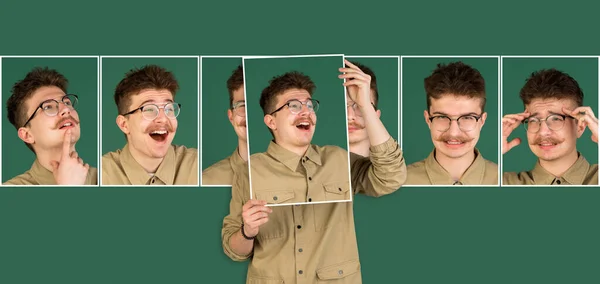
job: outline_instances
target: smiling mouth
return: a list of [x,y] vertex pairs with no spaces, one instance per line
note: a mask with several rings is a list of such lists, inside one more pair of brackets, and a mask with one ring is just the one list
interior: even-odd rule
[[311,126],[309,122],[302,122],[295,126],[298,128],[298,129],[307,131],[311,129],[310,128]]
[[163,142],[167,139],[168,133],[166,130],[157,130],[155,131],[154,131],[149,134],[151,138],[158,142]]
[[538,146],[543,147],[550,147],[558,145],[556,144],[558,143],[546,142],[541,142],[543,143],[539,143]]
[[464,142],[460,141],[455,141],[451,140],[449,141],[444,141],[444,143],[450,146],[458,146],[464,144]]
[[68,121],[64,123],[58,128],[61,129],[74,126],[74,123],[69,121]]

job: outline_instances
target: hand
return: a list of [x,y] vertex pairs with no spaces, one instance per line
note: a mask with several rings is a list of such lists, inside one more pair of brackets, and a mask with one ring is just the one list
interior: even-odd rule
[[513,131],[519,126],[522,121],[530,116],[530,113],[526,112],[515,114],[509,114],[505,115],[502,119],[502,150],[504,154],[513,148],[521,143],[521,139],[517,138],[513,139],[509,143],[508,138]]
[[82,160],[75,151],[71,152],[70,148],[71,142],[71,129],[67,129],[65,133],[60,161],[51,161],[52,170],[55,181],[59,185],[83,185],[87,177],[89,166],[88,164],[84,164]]
[[568,109],[563,107],[563,112],[568,115],[572,116],[578,120],[578,126],[583,126],[589,128],[592,133],[591,139],[596,143],[598,143],[598,118],[595,117],[594,113],[591,108],[586,106],[581,106],[583,107],[578,107],[573,110]]
[[344,60],[345,64],[349,66],[349,68],[339,68],[339,71],[346,73],[337,76],[342,79],[346,79],[343,86],[347,87],[348,95],[359,107],[363,108],[371,105],[371,91],[370,87],[371,81],[371,75],[366,74],[362,71],[356,66],[347,60]]
[[265,206],[267,201],[263,201],[254,199],[251,199],[243,205],[242,212],[242,217],[244,224],[244,234],[248,237],[255,237],[259,232],[259,227],[267,222],[268,222],[268,215],[272,212],[271,208]]

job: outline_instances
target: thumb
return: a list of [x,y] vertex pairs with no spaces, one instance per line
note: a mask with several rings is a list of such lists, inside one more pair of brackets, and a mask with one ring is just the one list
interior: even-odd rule
[[509,151],[513,148],[521,143],[521,139],[520,138],[516,138],[511,141],[507,143],[506,149],[504,149],[505,153]]
[[58,169],[59,166],[59,162],[53,160],[49,162],[51,163],[50,164],[52,168],[52,172],[55,173]]

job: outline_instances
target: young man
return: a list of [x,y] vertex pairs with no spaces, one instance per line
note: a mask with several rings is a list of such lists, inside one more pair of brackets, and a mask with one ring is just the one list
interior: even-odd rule
[[25,142],[26,146],[35,153],[36,159],[30,169],[24,173],[7,181],[4,185],[97,185],[97,169],[85,164],[79,156],[75,149],[75,145],[80,137],[80,123],[78,114],[75,108],[78,101],[77,95],[67,93],[68,81],[64,76],[55,70],[38,67],[29,72],[24,79],[16,83],[12,89],[12,94],[7,103],[8,120],[17,130],[18,137]]
[[486,102],[485,82],[479,71],[461,62],[455,62],[445,65],[440,63],[430,76],[425,79],[425,88],[427,99],[427,108],[424,112],[425,121],[429,127],[434,148],[426,159],[412,164],[407,167],[408,173],[407,184],[432,185],[493,185],[498,184],[498,165],[485,159],[476,147],[482,127],[484,126],[487,114],[484,110]]
[[576,80],[567,74],[555,69],[545,69],[533,73],[519,93],[525,108],[523,113],[505,115],[502,120],[503,126],[503,154],[520,144],[521,140],[517,138],[509,142],[508,138],[514,129],[523,123],[527,131],[527,141],[532,152],[539,158],[532,171],[516,173],[512,172],[504,172],[503,177],[503,183],[509,185],[598,185],[598,164],[590,165],[576,148],[577,140],[587,128],[591,131],[593,141],[598,143],[598,120],[589,106],[583,106],[583,93]]
[[[365,128],[365,121],[359,107],[351,98],[356,96],[356,94],[349,94],[357,90],[354,88],[347,88],[348,98],[347,97],[348,119],[348,128],[350,152],[366,157],[369,157],[370,145],[367,131]],[[351,61],[356,67],[366,75],[370,76],[370,102],[373,108],[376,110],[377,118],[380,118],[381,114],[380,110],[377,108],[378,102],[378,93],[376,76],[372,69],[359,63]]]
[[175,102],[174,98],[179,86],[173,74],[161,67],[154,65],[149,65],[139,69],[134,69],[127,73],[124,79],[117,85],[114,97],[119,113],[116,119],[117,125],[125,135],[127,142],[123,149],[105,154],[102,158],[102,185],[193,185],[198,183],[198,162],[197,149],[178,146],[171,144],[176,133],[178,125],[177,117],[180,110],[180,104]]
[[235,69],[230,77],[227,81],[227,86],[229,93],[229,107],[227,114],[229,120],[238,138],[238,146],[231,156],[224,159],[216,163],[205,169],[202,173],[202,181],[203,185],[231,185],[233,181],[233,174],[234,170],[243,170],[247,171],[247,165],[245,164],[248,158],[247,145],[245,104],[244,93],[243,69],[241,65]]
[[[229,215],[225,217],[222,232],[222,242],[225,253],[236,262],[252,258],[248,271],[248,283],[315,283],[319,280],[337,280],[346,283],[361,283],[360,265],[354,226],[352,203],[348,202],[268,207],[264,205],[278,200],[250,199],[248,171],[236,172],[233,186]],[[284,184],[272,184],[283,189],[293,188],[303,193],[325,188],[335,195],[341,187],[329,187],[322,181],[328,178],[318,174],[337,168],[348,173],[340,163],[347,163],[347,158],[336,160],[339,148],[330,146],[320,147],[310,144],[317,120],[316,115],[311,107],[313,83],[306,75],[292,72],[273,79],[261,96],[261,105],[265,114],[264,121],[276,138],[267,151],[272,163],[260,165],[274,169],[278,178],[285,176],[288,181]],[[395,192],[406,179],[406,167],[399,147],[383,126],[370,102],[369,76],[347,61],[349,68],[340,68],[340,78],[348,80],[343,84],[356,89],[356,96],[351,98],[362,111],[371,145],[370,159],[351,153],[352,186],[355,193],[361,193],[372,196],[379,196]],[[249,157],[252,169],[260,163],[256,158],[266,160],[266,154],[260,153]],[[252,180],[262,177],[252,173]]]

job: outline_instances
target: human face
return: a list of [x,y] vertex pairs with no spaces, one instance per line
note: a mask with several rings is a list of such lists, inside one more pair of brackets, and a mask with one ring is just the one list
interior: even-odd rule
[[[284,107],[276,113],[265,116],[265,122],[269,128],[273,131],[276,142],[282,146],[297,147],[304,147],[310,145],[315,130],[317,119],[316,114],[303,104],[301,111],[297,114],[293,114],[288,107]],[[276,110],[292,99],[298,100],[303,103],[311,99],[311,95],[306,90],[298,89],[290,89],[277,96]]]
[[[348,115],[347,117],[349,141],[350,144],[357,144],[362,142],[368,140],[368,136],[367,132],[365,128],[365,122],[359,107],[356,104],[355,108],[351,107],[356,103],[351,100],[349,96],[346,97],[347,103],[347,111]],[[371,91],[371,104],[374,105],[374,93],[375,92]],[[377,116],[380,117],[380,110],[376,110]]]
[[[245,104],[242,106],[238,106],[235,110],[229,109],[228,112],[228,116],[229,120],[233,127],[235,132],[239,139],[246,141],[247,139],[246,123],[245,108]],[[245,103],[244,93],[244,87],[243,85],[233,92],[233,105],[235,106],[240,103]],[[240,115],[242,111],[245,115]]]
[[[176,133],[178,122],[176,118],[171,118],[166,115],[164,109],[160,108],[157,117],[153,120],[149,120],[143,117],[141,110],[135,112],[126,116],[118,116],[122,118],[119,124],[123,132],[127,135],[128,141],[133,150],[140,154],[149,158],[163,158],[166,154]],[[173,96],[170,91],[166,90],[146,89],[131,98],[132,102],[129,111],[133,110],[148,104],[155,104],[161,107],[168,103],[173,103]]]
[[[71,143],[76,143],[80,137],[80,125],[77,111],[73,108],[68,106],[63,103],[63,98],[66,94],[59,88],[55,86],[48,86],[37,89],[25,103],[27,118],[34,116],[28,123],[19,130],[19,137],[24,141],[32,145],[35,151],[54,149],[62,146],[66,130],[71,128]],[[44,112],[43,108],[38,108],[42,103],[50,100],[55,100],[59,102],[58,107],[58,113],[54,116],[50,116]],[[68,102],[66,98],[64,102]]]
[[[567,116],[564,121],[563,127],[558,130],[549,129],[547,124],[542,122],[536,134],[527,130],[527,137],[529,146],[531,150],[540,160],[547,161],[552,161],[560,159],[571,154],[576,153],[576,141],[582,134],[585,129],[584,127],[580,128],[577,127],[577,121]],[[564,99],[560,100],[556,99],[533,99],[529,104],[525,106],[527,112],[531,113],[530,117],[534,117],[540,119],[544,119],[552,114],[559,114],[564,115],[562,108],[574,109],[576,107],[575,103],[571,100]]]
[[[432,140],[436,150],[436,155],[442,155],[453,159],[457,159],[474,152],[477,142],[479,138],[481,129],[484,125],[487,114],[482,112],[480,99],[461,96],[457,96],[453,94],[446,94],[437,99],[431,99],[430,111],[424,111],[426,121],[430,129]],[[459,127],[459,122],[455,120],[462,116],[460,123],[462,127]],[[453,119],[448,127],[447,118]]]

